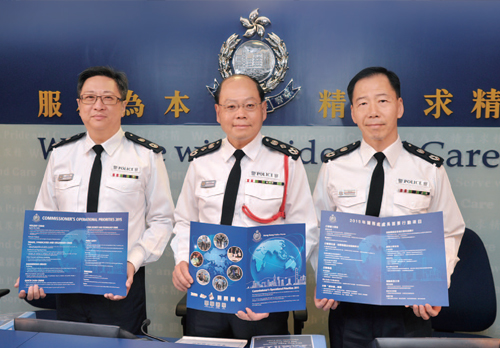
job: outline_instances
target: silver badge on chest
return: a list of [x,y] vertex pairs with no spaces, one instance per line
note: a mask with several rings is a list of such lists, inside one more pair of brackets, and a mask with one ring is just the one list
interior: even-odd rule
[[338,193],[338,197],[356,197],[357,193],[357,190],[355,189],[346,189],[342,190],[339,190]]
[[68,174],[62,174],[58,175],[58,176],[57,180],[60,181],[69,181],[73,180],[74,176],[73,172]]
[[216,183],[216,180],[205,180],[207,181],[202,181],[201,184],[201,188],[211,188],[215,187]]

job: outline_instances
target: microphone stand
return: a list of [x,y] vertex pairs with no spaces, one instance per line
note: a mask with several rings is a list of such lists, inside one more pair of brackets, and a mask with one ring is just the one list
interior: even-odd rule
[[167,341],[160,338],[156,337],[145,332],[144,328],[150,325],[151,324],[151,320],[149,319],[145,319],[142,324],[141,326],[141,330],[144,335],[148,337],[162,342],[166,342]]
[[2,297],[10,293],[10,290],[8,289],[0,289],[0,297]]

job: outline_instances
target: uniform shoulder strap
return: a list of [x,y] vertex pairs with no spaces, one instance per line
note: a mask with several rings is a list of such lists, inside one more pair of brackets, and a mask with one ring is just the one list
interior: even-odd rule
[[48,152],[52,151],[55,148],[68,144],[77,140],[83,137],[86,133],[84,132],[72,136],[53,144],[49,147]]
[[165,148],[161,146],[144,138],[141,137],[129,132],[125,132],[125,137],[128,139],[149,149],[156,153],[161,153],[164,149]]
[[403,147],[410,153],[425,160],[426,161],[439,167],[443,164],[444,160],[444,159],[438,156],[428,152],[412,144],[405,141],[403,141]]
[[329,161],[333,160],[349,153],[353,151],[359,147],[361,143],[361,141],[357,141],[355,142],[350,144],[342,147],[338,149],[323,155],[322,160],[323,163],[327,163]]
[[300,156],[300,150],[288,144],[272,138],[270,137],[264,136],[262,140],[262,143],[266,146],[272,149],[280,152],[290,157],[294,160],[297,160]]
[[202,147],[198,148],[190,153],[188,161],[190,162],[194,160],[196,158],[200,157],[209,153],[217,151],[220,147],[222,142],[222,139],[220,139],[216,141]]

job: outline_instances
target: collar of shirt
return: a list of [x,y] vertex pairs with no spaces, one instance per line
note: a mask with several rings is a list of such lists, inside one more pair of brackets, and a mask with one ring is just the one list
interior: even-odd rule
[[[104,150],[107,154],[111,156],[119,146],[121,142],[124,137],[124,132],[121,127],[117,133],[101,145],[103,146]],[[85,141],[84,148],[85,152],[87,152],[91,151],[94,145],[96,145],[94,141],[90,138],[89,134],[87,133]]]
[[[262,146],[262,136],[260,131],[255,138],[241,150],[245,151],[244,152],[246,157],[253,161],[257,156]],[[224,162],[226,162],[230,160],[236,148],[230,144],[226,137],[222,143],[221,148],[221,152]]]
[[[402,150],[402,143],[400,138],[398,134],[398,137],[396,141],[385,149],[383,152],[391,168],[395,166],[397,160]],[[368,144],[363,140],[362,140],[360,148],[360,153],[363,165],[367,166],[369,162],[373,157],[373,156],[377,151]]]

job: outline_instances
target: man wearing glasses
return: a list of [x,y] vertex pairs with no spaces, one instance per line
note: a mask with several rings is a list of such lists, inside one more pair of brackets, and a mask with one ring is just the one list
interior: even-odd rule
[[[179,291],[187,291],[193,282],[188,270],[190,221],[207,223],[240,226],[257,226],[263,224],[277,224],[306,223],[307,257],[311,246],[317,244],[317,224],[311,194],[304,167],[297,149],[274,139],[261,135],[260,131],[267,114],[263,91],[257,81],[245,75],[231,75],[220,84],[215,94],[215,108],[217,120],[227,137],[202,147],[190,154],[190,164],[175,211],[174,237],[171,243],[176,264],[173,274],[173,284]],[[247,339],[257,335],[288,334],[287,318],[289,313],[255,313],[248,308],[235,315],[194,310],[188,308],[186,328],[188,336],[219,337]]]
[[[163,148],[149,141],[121,129],[121,119],[125,113],[128,82],[125,74],[108,67],[91,67],[80,73],[77,88],[79,113],[87,131],[64,140],[52,146],[53,152],[50,157],[34,210],[82,212],[129,212],[129,217],[126,297],[109,293],[104,295],[62,294],[56,296],[58,320],[63,320],[117,325],[136,334],[141,333],[140,325],[146,318],[145,287],[145,275],[144,266],[159,259],[170,237],[173,227],[173,206],[168,177],[161,153]],[[43,289],[33,285],[27,292],[21,291],[18,297],[30,300],[46,297]]]

